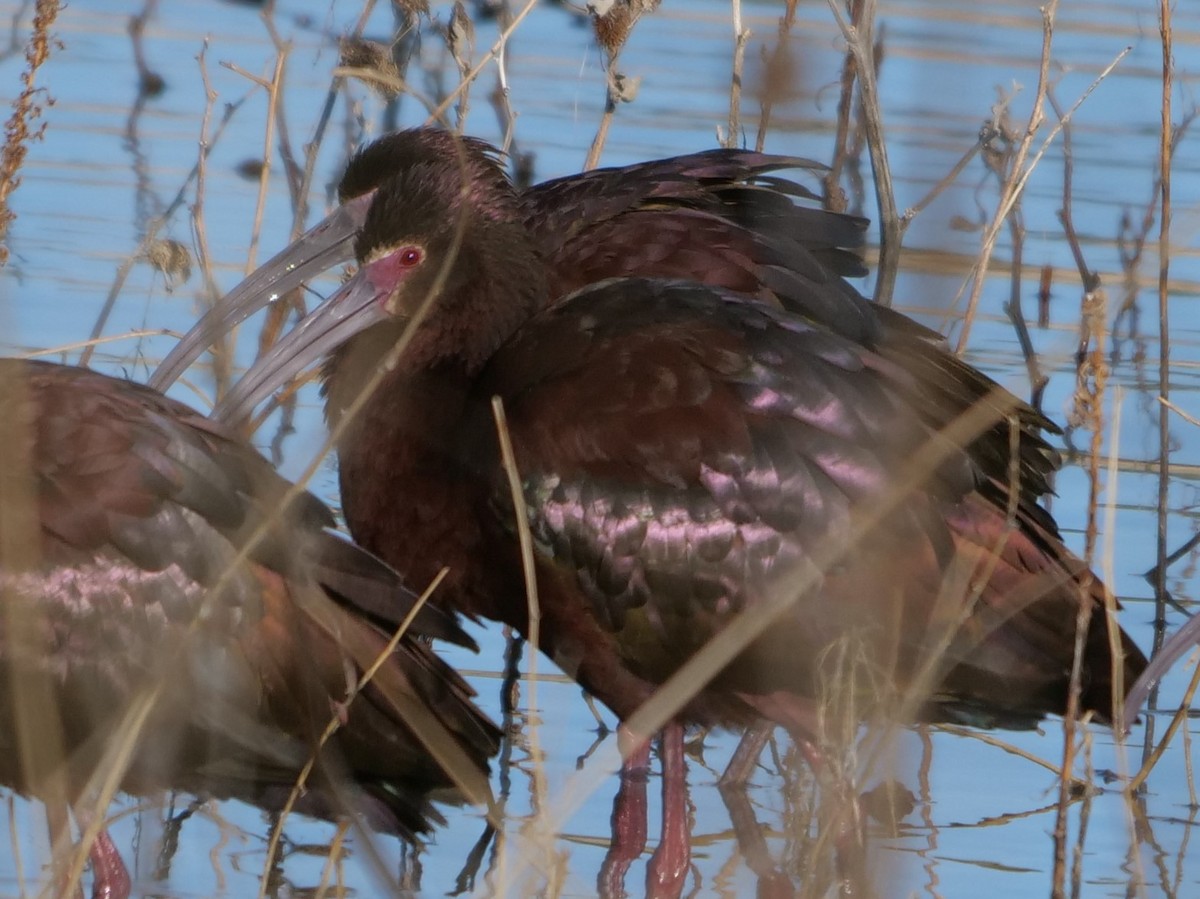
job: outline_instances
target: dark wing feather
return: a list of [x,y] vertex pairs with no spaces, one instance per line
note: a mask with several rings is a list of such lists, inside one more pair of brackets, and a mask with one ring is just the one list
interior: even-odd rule
[[[980,701],[1035,715],[1055,708],[1048,697],[1070,659],[1078,580],[1065,550],[1031,518],[1022,517],[1014,571],[1052,573],[1040,593],[1016,595],[1022,579],[997,577],[983,594],[976,628],[956,628],[963,602],[948,608],[937,601],[942,583],[957,562],[976,570],[991,546],[978,533],[998,538],[1006,530],[1004,512],[977,492],[987,476],[969,451],[955,451],[856,544],[850,545],[854,514],[886,501],[900,469],[936,435],[921,401],[922,381],[885,356],[815,323],[733,295],[691,284],[629,279],[594,285],[538,316],[492,359],[479,392],[504,397],[533,532],[543,558],[571,572],[598,620],[615,633],[629,666],[647,680],[665,677],[739,611],[778,589],[819,546],[845,547],[815,588],[719,681],[731,689],[757,691],[784,689],[811,696],[818,687],[817,661],[834,642],[851,633],[867,640],[870,660],[887,656],[900,683],[913,676],[951,627],[948,651],[927,691],[939,702]],[[982,688],[955,667],[970,658],[982,639],[1000,659],[1028,644],[1053,658],[1034,666],[1029,690]],[[512,516],[501,481],[494,492],[500,516]],[[1003,672],[989,657],[977,667]]]
[[[767,264],[767,256],[785,248],[801,247],[797,265],[811,258],[826,272],[855,277],[866,272],[856,251],[863,246],[867,220],[794,204],[788,196],[817,199],[812,191],[786,178],[764,178],[765,173],[788,168],[819,172],[825,167],[808,160],[736,150],[711,150],[705,152],[613,169],[600,169],[538,184],[520,195],[526,227],[554,274],[563,279],[558,296],[590,282],[580,280],[576,268],[583,264],[594,270],[594,254],[607,251],[610,267],[601,271],[602,278],[628,275],[678,277],[733,289],[744,289],[723,279],[721,260],[713,262],[711,279],[705,253],[714,247],[718,253],[726,245],[755,264]],[[660,244],[677,254],[688,248],[701,256],[690,269],[677,262],[667,267],[637,265],[651,246]],[[676,217],[696,232],[688,242],[676,234],[665,234]]]
[[[849,533],[851,512],[889,490],[889,476],[927,437],[891,383],[898,374],[885,360],[841,338],[757,304],[690,285],[629,279],[595,287],[570,299],[533,322],[494,359],[483,380],[488,391],[504,396],[536,539],[557,564],[572,567],[599,617],[618,630],[629,626],[648,630],[678,663],[734,614],[774,588],[778,571],[792,570],[816,545]],[[907,533],[887,543],[928,542],[926,525],[904,509],[893,524]],[[925,490],[961,494],[970,489],[970,472],[960,465]],[[810,635],[796,656],[816,657],[822,647]],[[644,670],[655,662],[642,657],[630,662]]]

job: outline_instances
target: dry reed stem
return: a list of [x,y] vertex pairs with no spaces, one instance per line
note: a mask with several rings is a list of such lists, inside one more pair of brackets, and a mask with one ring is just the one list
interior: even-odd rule
[[[1158,402],[1178,415],[1190,424],[1200,427],[1200,420],[1186,412],[1164,397],[1160,395],[1156,397]],[[1168,561],[1173,561],[1179,558],[1178,549],[1172,554],[1175,558]]]
[[[471,60],[474,50],[474,25],[462,1],[455,0],[447,27],[445,38],[447,47],[459,73],[460,84],[467,78],[471,67]],[[468,85],[461,94],[455,112],[455,133],[463,135],[469,110],[470,89]]]
[[[220,297],[221,293],[216,280],[209,248],[205,216],[207,175],[207,155],[204,149],[209,146],[209,132],[213,110],[218,96],[211,84],[207,67],[208,42],[206,38],[197,59],[205,100],[199,138],[199,151],[195,171],[195,200],[191,208],[191,213],[197,261],[210,305]],[[210,349],[218,394],[223,390],[231,375],[232,357],[230,342],[222,338]],[[86,360],[81,360],[81,364],[86,364]]]
[[[1076,392],[1077,403],[1083,407],[1084,424],[1091,431],[1091,444],[1088,460],[1089,486],[1084,560],[1090,568],[1094,559],[1098,528],[1100,458],[1104,441],[1103,400],[1109,372],[1106,359],[1106,327],[1107,295],[1096,277],[1088,277],[1089,270],[1080,258],[1084,293],[1081,305],[1082,346],[1090,347],[1086,357],[1081,361]],[[1080,603],[1076,623],[1074,654],[1070,674],[1067,706],[1063,719],[1063,772],[1074,772],[1075,736],[1080,717],[1083,658],[1093,612],[1093,603],[1089,601],[1091,574],[1085,574],[1080,590]],[[1054,834],[1054,854],[1051,895],[1057,899],[1065,896],[1067,872],[1067,835],[1069,806],[1075,800],[1065,776],[1060,783]],[[1070,222],[1070,205],[1064,205],[1062,216],[1065,222]],[[1119,652],[1113,658],[1113,666],[1120,667],[1122,656]],[[1113,721],[1119,721],[1114,702]],[[1066,129],[1066,121],[1060,117],[1061,126]],[[1120,684],[1114,683],[1114,695]]]
[[[1118,487],[1118,467],[1115,461],[1120,442],[1124,395],[1124,388],[1118,385],[1114,392],[1112,421],[1110,428],[1110,443],[1114,450],[1106,462],[1105,509],[1105,550],[1102,557],[1102,581],[1111,663],[1110,675],[1113,686],[1113,722],[1124,721],[1126,686],[1124,676],[1123,654],[1117,615],[1117,599],[1110,585],[1115,583],[1115,552],[1116,514]],[[1125,733],[1122,727],[1114,726],[1114,737],[1123,761]]]
[[[286,62],[291,50],[290,44],[282,40],[274,26],[272,3],[263,9],[262,18],[276,52],[275,70],[271,79],[259,78],[229,62],[222,65],[256,84],[268,93],[268,102],[262,158],[259,174],[259,187],[245,271],[247,276],[255,269],[254,260],[260,236],[266,201],[275,131],[279,134],[280,153],[284,164],[286,180],[293,206],[293,225],[291,236],[293,240],[299,236],[307,209],[305,187],[292,153],[286,125],[282,92]],[[258,359],[262,357],[277,339],[286,317],[294,307],[303,312],[303,304],[295,291],[281,302],[271,303],[258,336]],[[218,376],[217,393],[221,394],[225,378]],[[236,334],[236,327],[231,333],[231,344]],[[221,375],[228,375],[227,364]]]
[[[1113,731],[1119,774],[1128,780],[1129,764],[1126,745],[1127,731],[1124,725],[1126,689],[1124,681],[1124,666],[1117,661],[1122,651],[1117,615],[1117,599],[1110,585],[1116,582],[1115,559],[1116,516],[1119,468],[1116,462],[1117,452],[1113,451],[1106,462],[1106,480],[1105,547],[1102,566],[1102,574],[1112,668],[1111,674],[1114,698],[1114,718]],[[1111,439],[1115,445],[1119,440],[1124,406],[1124,388],[1118,384],[1114,391]],[[1127,788],[1122,792],[1127,812],[1127,822],[1131,847],[1138,844],[1134,793]],[[1131,866],[1135,872],[1138,884],[1146,881],[1140,857],[1135,853]]]
[[[5,142],[0,154],[0,268],[7,263],[9,252],[6,239],[8,230],[15,216],[9,205],[9,198],[20,182],[19,172],[23,164],[30,142],[40,140],[44,134],[46,122],[31,131],[31,127],[41,116],[43,108],[34,100],[39,90],[35,85],[37,72],[49,57],[51,45],[59,46],[58,42],[50,38],[49,31],[58,15],[59,3],[55,0],[37,0],[31,32],[25,48],[26,66],[21,75],[22,89],[13,104],[13,111],[5,125]],[[46,105],[53,105],[53,99],[46,96]]]
[[351,824],[346,821],[342,821],[337,824],[334,838],[331,842],[318,886],[313,899],[324,899],[328,891],[333,875],[336,870],[338,881],[335,890],[335,896],[342,897],[346,895],[342,878],[342,863],[344,856],[344,841]]
[[590,171],[598,166],[616,110],[615,89],[612,82],[616,74],[611,71],[611,67],[606,67],[606,81],[607,83],[605,103],[600,122],[581,171]]
[[877,5],[876,0],[851,0],[860,16],[856,24],[848,21],[839,7],[839,0],[828,0],[828,4],[853,55],[859,88],[860,108],[874,175],[879,218],[880,244],[874,301],[890,307],[898,269],[901,234],[899,219],[896,208],[890,165],[888,159],[877,86],[874,50],[874,21]]
[[138,340],[149,337],[171,337],[178,338],[182,336],[178,331],[162,328],[149,328],[147,329],[137,329],[87,340],[73,341],[47,348],[35,349],[25,349],[18,354],[21,359],[33,359],[56,356],[65,358],[77,350],[88,347],[94,347],[127,340]]
[[[1159,262],[1158,283],[1159,362],[1158,369],[1158,395],[1165,402],[1170,400],[1170,346],[1169,291],[1171,209],[1171,173],[1173,153],[1172,101],[1173,65],[1171,3],[1167,0],[1159,0],[1159,18],[1162,64],[1161,87],[1161,118],[1159,144],[1160,206],[1158,245]],[[1155,597],[1155,634],[1153,651],[1158,652],[1162,646],[1166,619],[1168,534],[1168,509],[1170,482],[1170,443],[1169,410],[1161,403],[1158,410],[1159,463],[1157,477],[1156,576],[1154,585]],[[1145,739],[1147,748],[1153,739],[1153,719],[1147,722]],[[1157,699],[1157,688],[1150,695],[1151,704]]]
[[392,655],[420,611],[448,574],[448,569],[443,568],[419,597],[374,661],[362,674],[341,704],[341,708],[334,712],[317,742],[308,760],[297,776],[296,781],[282,809],[278,815],[270,836],[260,884],[259,899],[265,899],[283,828],[295,805],[305,790],[309,776],[316,764],[318,755],[328,741],[342,725],[342,716],[371,681],[380,668]]
[[512,145],[515,130],[516,114],[512,106],[508,80],[507,53],[508,44],[506,39],[500,46],[496,59],[496,69],[497,85],[491,96],[492,101],[502,125],[502,139],[500,148],[504,153],[508,153]]
[[[733,148],[739,146],[741,131],[740,106],[743,83],[744,57],[746,44],[752,35],[751,31],[743,26],[741,0],[731,0],[731,11],[735,45],[731,75],[730,98],[728,120],[728,129],[720,143],[727,148]],[[793,10],[796,3],[792,0],[789,7]]]
[[[493,396],[492,407],[501,453],[502,464],[510,491],[519,543],[527,603],[528,624],[526,638],[533,651],[529,653],[527,680],[528,686],[528,752],[532,764],[531,781],[532,796],[531,806],[535,811],[531,824],[539,820],[536,810],[543,806],[548,793],[548,785],[540,742],[540,706],[538,700],[538,657],[540,645],[540,609],[533,541],[529,526],[529,516],[502,400],[499,396]],[[554,864],[553,832],[539,833],[530,829],[526,834],[531,835],[534,843],[545,857],[540,867],[543,871],[555,872],[559,866]]]
[[1060,766],[1014,744],[1008,742],[988,732],[951,724],[937,724],[936,730],[964,738],[969,738],[1001,750],[1008,754],[1022,758],[1041,767],[1054,774],[1056,778],[1069,778],[1074,786],[1083,786],[1085,782],[1078,778],[1073,773],[1064,771]]
[[[278,153],[284,168],[285,182],[292,202],[293,222],[293,239],[301,233],[303,222],[307,215],[307,183],[304,176],[304,169],[296,160],[287,126],[285,96],[283,92],[283,85],[286,79],[286,62],[291,56],[292,44],[281,37],[274,23],[274,1],[265,4],[261,17],[276,54],[284,58],[284,66],[271,83],[278,85],[279,96],[274,108],[275,129],[278,135]],[[313,139],[318,149],[320,144],[320,133]]]

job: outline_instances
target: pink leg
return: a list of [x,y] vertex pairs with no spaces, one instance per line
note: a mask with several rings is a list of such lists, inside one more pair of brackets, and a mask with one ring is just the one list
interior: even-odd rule
[[93,875],[92,899],[128,899],[131,892],[131,879],[118,850],[106,830],[102,829],[97,836],[89,852]]
[[770,694],[739,694],[740,698],[757,711],[763,718],[777,722],[786,728],[821,784],[823,793],[833,807],[829,822],[834,829],[833,840],[838,874],[844,884],[866,884],[865,841],[861,808],[852,783],[830,769],[822,752],[812,740],[820,731],[819,718],[815,704],[791,694],[774,693]]
[[[835,774],[830,774],[822,752],[813,743],[799,735],[793,735],[798,748],[820,780],[833,806],[829,820],[834,829],[833,842],[838,873],[845,889],[846,885],[866,885],[866,844],[862,809],[852,783]],[[850,886],[854,892],[858,887]]]
[[774,724],[761,720],[745,730],[734,753],[719,780],[720,786],[743,786],[747,784],[774,729]]
[[756,893],[758,899],[793,899],[797,894],[789,878],[776,866],[771,858],[762,830],[747,796],[744,783],[726,783],[722,781],[717,785],[730,816],[738,846],[749,867],[758,877]]
[[[625,896],[624,879],[630,865],[644,851],[647,835],[647,781],[649,765],[649,744],[643,741],[628,753],[620,771],[620,786],[613,805],[610,847],[600,868],[597,885],[599,895],[607,898]],[[624,742],[632,740],[632,735],[621,725],[618,729],[618,739]]]
[[677,897],[682,894],[690,864],[690,834],[687,811],[686,766],[683,747],[684,730],[682,725],[673,721],[663,729],[660,744],[660,755],[662,767],[662,829],[659,844],[649,863],[647,873],[647,897]]

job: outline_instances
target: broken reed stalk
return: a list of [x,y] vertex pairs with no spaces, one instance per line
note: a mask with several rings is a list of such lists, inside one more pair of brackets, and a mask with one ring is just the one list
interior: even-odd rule
[[[7,232],[15,216],[9,205],[9,198],[20,182],[19,172],[23,164],[30,142],[42,139],[47,123],[33,127],[42,114],[42,106],[35,99],[40,89],[35,87],[37,72],[49,57],[51,46],[59,46],[57,40],[51,38],[50,32],[59,11],[59,0],[37,0],[30,36],[25,47],[26,66],[21,76],[22,88],[13,105],[13,111],[5,125],[5,142],[0,154],[0,267],[6,265],[9,256]],[[46,95],[45,104],[52,105],[53,99]]]

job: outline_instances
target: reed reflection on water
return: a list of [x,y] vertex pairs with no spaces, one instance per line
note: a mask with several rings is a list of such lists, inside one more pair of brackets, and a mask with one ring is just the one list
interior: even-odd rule
[[[64,42],[38,76],[55,100],[44,141],[32,144],[12,201],[11,258],[3,275],[5,340],[11,352],[72,345],[56,358],[76,362],[118,274],[122,278],[103,335],[139,334],[97,345],[89,364],[142,380],[172,344],[156,330],[184,331],[205,302],[286,243],[295,222],[285,151],[303,168],[305,148],[324,112],[337,37],[352,30],[361,9],[276,9],[273,24],[291,45],[276,100],[246,76],[272,78],[278,53],[256,9],[211,2],[198,9],[113,2],[64,8],[54,29]],[[1018,211],[1023,234],[1002,226],[966,347],[966,357],[1022,396],[1030,396],[1027,364],[1004,304],[1018,296],[1046,386],[1041,404],[1081,453],[1059,477],[1051,506],[1074,551],[1085,551],[1089,509],[1091,433],[1074,420],[1081,289],[1072,243],[1060,221],[1070,137],[1070,204],[1079,252],[1106,289],[1111,333],[1093,334],[1088,346],[1113,366],[1100,405],[1098,569],[1126,605],[1121,621],[1147,651],[1153,643],[1153,588],[1142,576],[1156,561],[1158,424],[1155,187],[1160,99],[1158,38],[1140,5],[1059,8],[1052,51],[1053,98],[1067,110],[1127,44],[1134,48],[1086,101],[1034,169]],[[506,797],[501,836],[489,843],[478,811],[448,809],[449,824],[418,851],[388,839],[372,840],[388,876],[413,890],[591,894],[608,845],[617,751],[612,734],[593,745],[596,725],[574,686],[539,658],[534,710],[529,678],[504,683],[505,636],[480,627],[481,655],[451,651],[451,664],[469,671],[485,706],[511,733],[492,785]],[[885,895],[1043,894],[1051,890],[1061,728],[1055,719],[1030,733],[920,727],[887,734],[889,750],[867,771],[854,765],[872,756],[871,737],[848,762],[871,817],[869,867],[874,889]],[[932,3],[881,5],[879,90],[898,208],[916,207],[975,146],[981,122],[1005,126],[1018,141],[1036,91],[1043,22],[1034,6],[1012,2],[971,13]],[[723,794],[715,785],[737,741],[713,732],[693,738],[688,755],[693,867],[686,890],[703,896],[796,889],[809,896],[837,892],[837,874],[820,814],[829,804],[789,742],[775,734],[745,794]],[[1123,777],[1139,766],[1146,725],[1135,728],[1123,749],[1102,726],[1087,727],[1077,772],[1086,783],[1069,808],[1067,888],[1086,896],[1113,892],[1187,896],[1200,876],[1188,848],[1195,811],[1187,720],[1134,802],[1122,796]],[[728,124],[733,43],[728,3],[694,0],[664,7],[639,21],[619,59],[621,73],[641,80],[636,96],[616,109],[601,162],[613,164],[707,148]],[[602,119],[605,69],[584,19],[544,3],[519,24],[505,52],[516,153],[540,180],[579,169]],[[259,889],[271,823],[252,807],[178,797],[115,804],[113,833],[143,892],[161,895],[253,894]],[[827,6],[804,5],[780,54],[776,6],[748,3],[740,133],[753,145],[768,83],[787,85],[772,101],[766,149],[833,160],[844,47]],[[1000,199],[1004,154],[1018,145],[995,139],[914,217],[904,236],[895,303],[958,338],[965,298],[957,300]],[[338,88],[314,168],[311,225],[348,149],[392,122],[415,124],[458,84],[458,65],[434,23],[449,23],[451,7],[437,6],[415,40],[399,40],[408,90],[390,100],[359,77]],[[1175,158],[1176,227],[1171,268],[1171,402],[1195,416],[1196,330],[1187,311],[1200,280],[1188,233],[1200,176],[1191,131],[1183,128]],[[295,818],[267,887],[274,895],[338,882],[367,895],[377,892],[380,872],[358,833]],[[1169,420],[1172,469],[1165,504],[1170,563],[1166,588],[1186,610],[1194,600],[1196,442],[1190,420]],[[5,890],[44,881],[47,853],[40,805],[9,795],[11,865],[0,865]],[[295,413],[283,471],[297,477],[324,435],[316,398],[307,396]],[[487,66],[465,109],[468,132],[500,142],[508,111],[490,96],[497,74]],[[870,164],[863,149],[841,161],[847,202],[876,218]],[[475,41],[463,61],[479,62],[501,27],[473,9]],[[284,110],[275,125],[259,223],[259,182],[268,112]],[[389,10],[377,9],[364,32],[387,46],[395,28]],[[1184,48],[1200,31],[1195,11],[1176,10],[1175,39]],[[1164,709],[1180,698],[1191,670],[1184,666],[1165,685]],[[140,75],[125,26],[143,13]],[[319,495],[336,501],[336,479],[327,465],[313,483]],[[25,39],[30,12],[9,5],[0,20],[17,14],[14,47]],[[0,78],[15,86],[24,60],[11,52],[0,67]],[[639,894],[649,849],[625,875],[630,895]],[[657,839],[657,778],[651,776],[650,850]],[[229,364],[248,364],[253,341],[242,341]],[[1177,80],[1193,78],[1185,53],[1177,51]],[[998,92],[1012,99],[1007,118],[995,110]],[[212,149],[195,174],[198,139]],[[1036,327],[1042,296],[1047,296],[1047,328]],[[1161,739],[1168,716],[1154,715],[1154,740]],[[217,98],[206,108],[204,79]],[[203,394],[212,385],[194,369]]]

